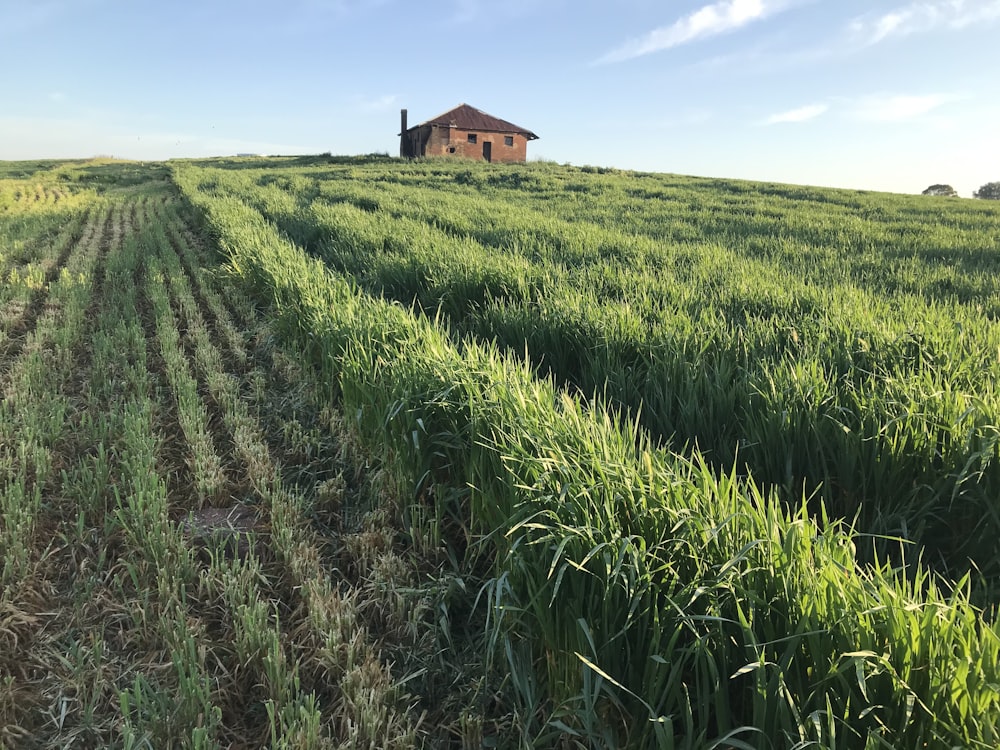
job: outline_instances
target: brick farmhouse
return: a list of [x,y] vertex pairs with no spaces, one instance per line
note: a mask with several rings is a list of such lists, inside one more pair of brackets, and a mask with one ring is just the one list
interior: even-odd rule
[[533,132],[486,113],[467,104],[462,105],[411,128],[407,128],[407,109],[401,111],[400,157],[451,156],[485,160],[489,162],[526,162],[527,141],[539,138]]

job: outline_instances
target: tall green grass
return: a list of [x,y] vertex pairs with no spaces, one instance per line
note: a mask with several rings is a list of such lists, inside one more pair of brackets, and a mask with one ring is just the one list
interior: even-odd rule
[[791,508],[751,479],[710,469],[696,450],[689,459],[662,449],[648,433],[603,404],[578,400],[494,347],[466,339],[459,348],[433,321],[369,294],[306,255],[254,209],[220,189],[220,176],[179,165],[174,180],[205,216],[238,278],[273,310],[279,325],[323,374],[366,442],[415,487],[414,501],[437,516],[442,542],[470,560],[486,549],[493,564],[477,600],[489,612],[495,662],[503,665],[520,700],[521,744],[552,747],[561,742],[632,747],[777,746],[865,747],[994,746],[997,741],[999,634],[967,600],[968,581],[944,591],[919,563],[903,575],[889,563],[858,564],[855,533],[801,502]]
[[[742,212],[717,231],[730,240],[743,221],[745,247],[708,244],[674,246],[650,235],[552,217],[448,188],[444,198],[421,186],[349,181],[341,174],[322,182],[306,174],[217,172],[201,173],[215,190],[236,195],[274,221],[283,232],[373,293],[408,304],[415,301],[427,315],[445,319],[456,336],[496,342],[586,395],[599,394],[635,414],[643,426],[681,451],[694,445],[719,472],[736,465],[795,505],[803,493],[823,500],[831,515],[858,520],[867,554],[891,554],[900,538],[918,544],[937,569],[959,576],[972,565],[992,581],[1000,574],[993,541],[1000,528],[996,377],[1000,330],[983,306],[990,303],[984,291],[968,293],[971,301],[901,291],[876,294],[844,271],[821,286],[817,282],[839,257],[839,268],[879,267],[883,279],[916,269],[925,289],[935,289],[934,270],[927,262],[898,269],[887,255],[892,237],[872,230],[861,258],[820,250],[786,268],[787,255],[762,254],[749,245],[766,240],[765,230],[781,233],[771,219],[756,227],[754,214]],[[848,207],[835,204],[828,214],[796,197],[779,215],[795,228],[795,249],[836,238],[834,227]],[[991,243],[987,213],[978,233],[963,229],[952,251],[971,256],[972,242]],[[989,281],[987,246],[977,256],[981,266],[955,282],[977,290]],[[837,241],[851,251],[864,235],[860,225]],[[675,207],[652,205],[646,214],[671,213]]]

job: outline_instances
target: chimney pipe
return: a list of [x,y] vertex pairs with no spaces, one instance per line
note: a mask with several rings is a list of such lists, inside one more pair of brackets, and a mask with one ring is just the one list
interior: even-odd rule
[[400,157],[406,157],[411,156],[407,147],[408,143],[407,128],[407,109],[401,109],[401,120],[400,143]]

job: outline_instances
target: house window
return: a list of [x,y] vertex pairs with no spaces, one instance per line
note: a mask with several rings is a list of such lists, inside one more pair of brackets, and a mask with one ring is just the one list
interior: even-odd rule
[[471,133],[469,134],[468,135],[468,142],[474,144],[478,143],[477,142],[477,134]]
[[514,140],[513,136],[505,136],[504,139],[504,145],[508,147],[512,147],[514,144]]

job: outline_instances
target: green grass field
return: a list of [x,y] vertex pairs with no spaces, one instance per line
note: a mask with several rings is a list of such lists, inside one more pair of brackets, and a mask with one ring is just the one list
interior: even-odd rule
[[868,193],[571,167],[321,157],[185,161],[150,165],[109,161],[0,164],[0,476],[0,747],[248,747],[994,748],[1000,741],[1000,555],[1000,323],[1000,208],[990,202]]

